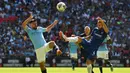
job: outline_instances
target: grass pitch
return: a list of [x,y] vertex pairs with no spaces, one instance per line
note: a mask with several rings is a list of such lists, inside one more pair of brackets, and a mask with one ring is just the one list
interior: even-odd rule
[[[86,67],[80,68],[82,67],[76,67],[74,71],[70,68],[72,67],[47,67],[47,72],[50,73],[87,73],[87,68]],[[40,68],[38,67],[32,68],[34,67],[28,67],[18,68],[20,67],[16,68],[2,68],[1,66],[0,71],[0,73],[41,73],[40,70]],[[112,72],[110,70],[110,68],[103,68],[104,73],[125,73],[130,73],[130,68],[114,68],[114,71]],[[100,73],[98,68],[94,68],[94,72],[96,73]]]

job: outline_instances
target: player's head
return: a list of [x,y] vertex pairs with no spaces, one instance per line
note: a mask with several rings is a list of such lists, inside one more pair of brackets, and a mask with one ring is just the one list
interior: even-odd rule
[[91,31],[89,26],[85,26],[84,31],[84,32],[86,36],[90,34],[90,30]]
[[33,29],[37,29],[37,19],[33,18],[32,19],[30,22],[30,27]]
[[73,35],[72,33],[71,37],[75,37],[74,33]]
[[100,20],[97,21],[97,26],[99,29],[103,28],[103,26]]

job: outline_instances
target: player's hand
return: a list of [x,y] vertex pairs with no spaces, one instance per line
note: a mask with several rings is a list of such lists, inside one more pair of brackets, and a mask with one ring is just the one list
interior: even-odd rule
[[105,22],[106,21],[101,18],[101,17],[97,17],[96,19],[101,22]]
[[29,12],[30,16],[29,17],[31,20],[33,17],[33,16],[32,12]]
[[61,30],[59,33],[60,39],[62,36],[63,32]]
[[58,24],[58,20],[55,20],[54,23],[54,25],[57,25]]
[[34,15],[30,14],[30,18],[33,18],[33,16]]
[[60,39],[64,41],[65,41],[65,40],[62,35],[64,33],[61,31],[60,30],[59,35]]
[[100,17],[95,18],[98,20],[102,20],[102,18]]
[[58,56],[62,54],[61,50],[58,49],[56,55],[57,53],[57,57]]

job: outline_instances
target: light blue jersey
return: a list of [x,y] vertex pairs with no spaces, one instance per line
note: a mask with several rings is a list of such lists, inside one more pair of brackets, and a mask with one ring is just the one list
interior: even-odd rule
[[108,35],[104,40],[102,44],[101,46],[100,44],[100,48],[99,46],[98,51],[108,51],[107,44],[106,45],[107,41],[108,39],[109,41],[110,37]]
[[70,52],[71,53],[77,53],[78,46],[73,42],[69,42]]
[[37,49],[43,46],[44,46],[44,45],[46,42],[43,35],[43,32],[46,32],[46,28],[39,27],[38,26],[36,30],[32,29],[27,26],[25,29],[25,30],[28,34],[33,44],[35,49]]

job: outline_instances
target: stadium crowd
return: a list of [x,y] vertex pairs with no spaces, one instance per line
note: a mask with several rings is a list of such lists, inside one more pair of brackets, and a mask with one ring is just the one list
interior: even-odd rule
[[[21,26],[22,21],[26,19],[29,15],[29,12],[33,12],[33,16],[37,17],[38,23],[38,25],[45,27],[50,24],[55,20],[53,19],[59,18],[59,22],[57,26],[50,31],[49,33],[44,33],[44,36],[47,41],[52,40],[56,41],[56,42],[60,47],[61,50],[65,51],[65,48],[68,48],[67,43],[60,40],[58,34],[59,30],[60,30],[64,31],[67,36],[71,36],[71,34],[74,34],[79,35],[84,32],[84,26],[88,25],[92,28],[95,27],[96,21],[96,17],[100,16],[101,17],[106,20],[106,23],[110,31],[109,33],[114,43],[108,46],[110,49],[110,53],[112,57],[123,58],[130,58],[130,9],[130,0],[0,0],[0,58],[3,57],[12,57],[31,56],[35,56],[33,49],[33,46],[30,40],[25,32]],[[67,7],[66,11],[62,13],[58,12],[56,8],[56,4],[60,1],[62,1],[66,3]]]

